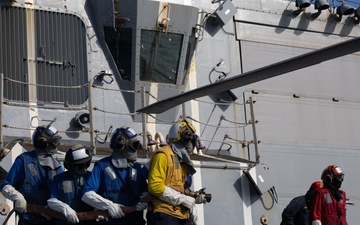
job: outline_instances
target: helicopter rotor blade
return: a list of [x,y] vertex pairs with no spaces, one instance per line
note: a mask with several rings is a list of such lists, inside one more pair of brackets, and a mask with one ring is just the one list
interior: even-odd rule
[[352,39],[323,48],[273,64],[257,69],[211,84],[203,86],[169,98],[157,102],[137,110],[140,113],[151,113],[156,114],[161,113],[190,100],[208,95],[209,95],[236,88],[260,81],[281,75],[304,68],[318,64],[322,62],[350,54],[360,51],[360,37]]

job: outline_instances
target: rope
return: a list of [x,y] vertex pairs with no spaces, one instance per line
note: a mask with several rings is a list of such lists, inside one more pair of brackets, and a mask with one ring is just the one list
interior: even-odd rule
[[244,140],[240,140],[232,138],[228,135],[226,135],[226,138],[232,140],[237,142],[235,143],[246,144],[252,143],[253,142],[249,142]]
[[223,116],[221,116],[221,119],[228,122],[241,125],[240,127],[244,127],[249,124],[245,123],[241,122],[242,123],[228,120]]
[[138,114],[136,113],[128,113],[114,112],[103,110],[96,107],[94,107],[93,110],[100,111],[101,112],[114,114],[123,115],[130,115],[133,116]]
[[80,85],[74,86],[60,86],[50,85],[38,84],[34,84],[21,81],[18,81],[7,77],[3,79],[6,81],[11,81],[11,82],[23,84],[35,86],[47,87],[58,88],[66,88],[71,89],[87,87],[89,85],[87,84]]
[[[53,106],[36,105],[37,108],[50,109],[60,110],[58,109],[67,110],[81,110],[88,109],[88,107],[71,107],[61,106],[55,107],[57,106],[51,107]],[[4,101],[3,103],[10,106],[28,107],[34,107],[34,105],[32,105],[29,103],[19,103],[8,101]]]
[[121,92],[132,93],[138,93],[138,91],[130,90],[121,90],[117,89],[105,88],[100,86],[94,85],[92,85],[93,88],[102,89],[102,90],[115,91]]
[[[212,127],[221,128],[234,128],[245,127],[248,123],[241,123],[229,120],[222,116],[220,117],[220,121],[223,120],[231,123],[241,125],[239,126],[223,126],[212,124],[202,122],[193,118],[187,115],[186,118],[203,125]],[[3,80],[21,84],[39,86],[43,87],[62,88],[74,89],[88,87],[88,83],[82,85],[70,86],[61,86],[38,84],[32,84],[21,81],[18,81],[7,77]],[[79,110],[90,109],[87,107],[54,107],[37,105],[36,107],[42,108],[60,110],[58,109],[71,110]],[[117,89],[105,88],[100,86],[92,85],[93,88],[96,88],[109,91],[116,91],[130,93],[140,93],[141,90],[136,91],[132,90],[121,90]],[[197,99],[192,99],[195,101],[215,105],[230,105],[232,104],[243,105],[246,103],[231,102],[227,102],[217,103],[205,101]],[[95,107],[92,109],[100,112],[113,114],[120,115],[128,115],[133,116],[139,113],[129,113],[108,111]],[[12,102],[6,99],[3,104],[14,106],[18,106],[31,107],[32,105],[28,104]],[[172,124],[176,121],[163,120],[158,118],[151,114],[146,114],[156,120],[165,124]],[[24,130],[34,130],[34,128],[27,128],[12,126],[6,124],[2,126],[5,128]],[[87,133],[91,132],[90,129],[83,129],[79,131],[71,131],[67,130],[58,132],[65,133]],[[109,135],[109,131],[94,130],[94,133],[96,133],[98,138],[98,134],[102,134]],[[224,141],[212,140],[203,140],[203,141],[224,143]],[[159,100],[148,91],[144,92],[156,100]],[[243,143],[245,142],[243,141],[236,140],[229,137],[228,138],[237,142],[233,143]]]
[[156,100],[159,101],[159,99],[157,98],[148,91],[145,91],[146,95],[147,94]]
[[162,120],[157,118],[151,114],[148,114],[148,116],[149,116],[155,119],[155,120],[163,122],[167,124],[172,124],[176,122],[174,121],[170,121]]
[[[5,128],[15,129],[22,130],[29,130],[27,131],[35,130],[35,128],[28,128],[18,127],[12,126],[5,124],[2,126]],[[63,133],[83,133],[86,131],[71,131],[65,130],[67,131],[62,131],[58,130],[58,132]]]
[[247,103],[232,102],[233,101],[229,102],[231,101],[223,102],[219,103],[221,102],[214,102],[216,103],[202,100],[200,100],[196,98],[197,99],[193,99],[193,101],[196,101],[209,104],[216,105],[230,105],[234,104],[239,105],[244,105]]
[[212,127],[223,128],[239,128],[244,127],[247,125],[233,126],[221,126],[213,124],[205,123],[195,119],[189,116],[187,116],[185,117],[200,124]]

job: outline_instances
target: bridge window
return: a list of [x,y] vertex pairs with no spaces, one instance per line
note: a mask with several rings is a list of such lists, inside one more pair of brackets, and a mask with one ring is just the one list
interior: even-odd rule
[[140,80],[145,81],[163,83],[176,84],[177,79],[177,75],[183,39],[183,35],[180,34],[168,33],[146,30],[142,30],[141,34],[140,55]]

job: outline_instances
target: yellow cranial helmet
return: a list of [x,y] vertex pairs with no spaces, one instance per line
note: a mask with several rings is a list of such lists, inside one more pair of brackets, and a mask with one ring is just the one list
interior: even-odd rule
[[170,142],[175,142],[180,141],[182,137],[186,137],[190,138],[196,131],[195,127],[189,122],[185,120],[180,120],[182,121],[178,121],[172,125],[170,129],[168,134],[168,138]]

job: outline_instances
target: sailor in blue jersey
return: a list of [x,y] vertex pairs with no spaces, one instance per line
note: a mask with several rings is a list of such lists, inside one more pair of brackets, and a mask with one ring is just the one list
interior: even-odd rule
[[99,223],[109,225],[145,225],[144,211],[148,204],[142,200],[147,194],[147,184],[146,180],[148,175],[148,170],[143,166],[137,162],[137,150],[142,148],[140,141],[136,139],[137,134],[131,127],[122,127],[116,129],[113,133],[110,140],[110,148],[114,150],[111,155],[95,162],[93,170],[84,187],[82,200],[96,209],[103,210],[107,210],[110,216],[107,220],[103,220]]
[[87,178],[91,172],[87,170],[90,165],[92,157],[91,158],[90,150],[80,143],[71,147],[66,153],[64,161],[64,167],[68,170],[55,176],[50,198],[47,201],[49,208],[54,210],[63,214],[67,220],[60,219],[56,219],[55,225],[65,225],[70,223],[84,225],[91,225],[95,224],[95,220],[85,220],[81,221],[82,218],[78,218],[77,212],[83,212],[92,211],[93,207],[89,206],[81,200],[81,192]]
[[49,225],[53,223],[53,221],[41,215],[41,212],[37,213],[27,213],[27,204],[33,204],[45,207],[47,204],[47,200],[50,196],[51,188],[53,184],[53,179],[56,174],[63,172],[61,164],[53,155],[56,151],[61,138],[61,137],[57,135],[58,131],[55,127],[50,124],[47,126],[41,126],[37,127],[33,134],[32,138],[33,146],[36,148],[32,151],[25,152],[18,156],[12,166],[9,172],[1,185],[2,194],[6,198],[14,202],[14,210],[18,213],[19,219],[18,225]]

